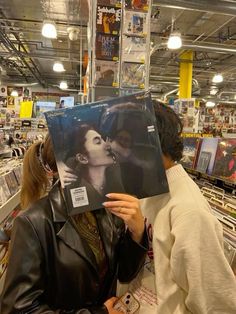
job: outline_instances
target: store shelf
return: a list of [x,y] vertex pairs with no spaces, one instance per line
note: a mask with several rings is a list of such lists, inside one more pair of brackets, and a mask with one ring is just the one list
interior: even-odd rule
[[5,151],[0,151],[0,157],[3,158],[8,158],[12,157],[12,150],[7,150]]
[[14,210],[16,206],[20,204],[20,189],[16,194],[9,199],[5,204],[0,207],[0,223]]

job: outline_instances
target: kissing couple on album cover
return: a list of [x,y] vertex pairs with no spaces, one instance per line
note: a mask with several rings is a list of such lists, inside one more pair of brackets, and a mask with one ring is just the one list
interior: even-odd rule
[[62,109],[52,112],[47,112],[46,116],[50,134],[52,138],[60,179],[65,192],[68,208],[72,208],[71,214],[101,208],[108,192],[126,193],[142,198],[164,193],[168,191],[168,187],[162,162],[159,140],[155,124],[155,120],[152,110],[152,104],[149,94],[143,92],[136,94],[67,109]]

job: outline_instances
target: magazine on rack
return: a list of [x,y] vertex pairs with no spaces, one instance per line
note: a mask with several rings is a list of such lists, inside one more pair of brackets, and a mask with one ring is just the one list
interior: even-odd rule
[[144,64],[134,63],[123,62],[122,64],[121,77],[121,87],[134,88],[144,88],[145,86],[145,66]]
[[[74,107],[45,113],[54,148],[60,179],[64,189],[68,210],[71,215],[90,210],[102,208],[102,204],[106,199],[106,194],[110,192],[117,192],[135,195],[139,198],[145,198],[167,192],[168,186],[162,161],[161,152],[150,93],[142,92],[127,96]],[[68,174],[73,174],[73,181],[69,178]]]
[[101,86],[109,86],[118,87],[119,79],[119,66],[118,62],[111,61],[95,60],[95,76],[94,85]]
[[126,36],[125,34],[123,37],[123,43],[122,47],[123,47],[122,53],[123,51],[123,61],[130,62],[145,62],[146,51],[147,47],[146,42],[146,38],[142,37]]
[[107,34],[98,33],[96,37],[96,58],[98,59],[116,61],[119,59],[119,36]]
[[121,8],[111,7],[98,5],[97,8],[96,28],[96,31],[101,33],[112,34],[118,35],[120,31],[121,15]]
[[149,0],[125,0],[125,8],[131,10],[129,9],[134,10],[142,10],[146,11],[148,10]]
[[125,34],[139,36],[143,36],[147,34],[147,13],[139,12],[125,11],[124,18],[124,29],[123,31]]

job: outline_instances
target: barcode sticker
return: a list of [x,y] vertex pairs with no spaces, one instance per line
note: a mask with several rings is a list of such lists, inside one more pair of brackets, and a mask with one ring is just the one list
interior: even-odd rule
[[89,205],[88,197],[86,187],[80,187],[78,188],[70,189],[71,196],[72,200],[73,207],[79,207]]

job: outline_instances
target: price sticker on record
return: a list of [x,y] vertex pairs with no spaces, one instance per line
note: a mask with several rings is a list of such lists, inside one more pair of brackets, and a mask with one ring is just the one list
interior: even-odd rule
[[118,61],[119,60],[118,57],[113,57],[113,61]]
[[73,207],[79,207],[89,205],[88,197],[86,187],[77,187],[79,188],[70,189],[71,196],[72,200]]

